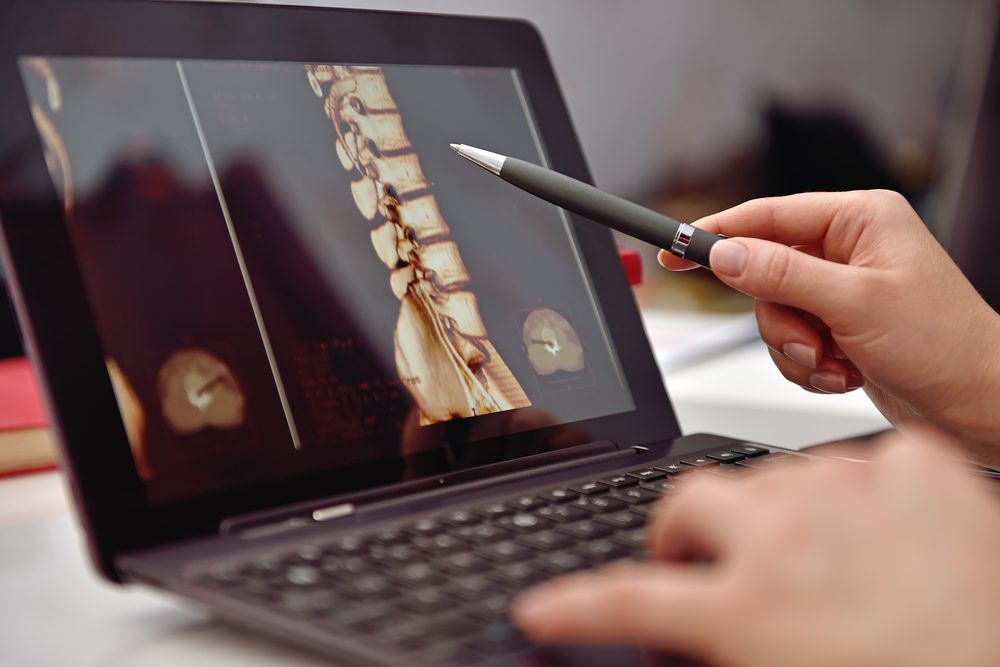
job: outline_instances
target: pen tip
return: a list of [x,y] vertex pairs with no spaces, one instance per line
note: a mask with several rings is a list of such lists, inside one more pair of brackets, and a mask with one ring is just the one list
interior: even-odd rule
[[455,143],[450,143],[452,144],[449,144],[451,149],[457,153],[460,152],[460,145]]

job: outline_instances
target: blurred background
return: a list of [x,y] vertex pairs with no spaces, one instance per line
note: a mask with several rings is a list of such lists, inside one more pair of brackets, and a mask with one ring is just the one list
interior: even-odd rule
[[[354,0],[350,2],[306,0],[303,4],[520,17],[535,23],[545,38],[597,186],[689,221],[753,197],[816,190],[887,188],[902,191],[995,307],[1000,301],[1000,273],[986,253],[1000,244],[996,180],[999,172],[997,27],[1000,5],[996,0],[641,0],[479,0]],[[655,264],[655,250],[633,239],[619,238],[622,246],[642,253],[645,279],[635,292],[643,309],[737,313],[751,310],[750,300],[719,285],[706,271],[669,275]],[[0,356],[20,351],[14,321],[0,294]]]

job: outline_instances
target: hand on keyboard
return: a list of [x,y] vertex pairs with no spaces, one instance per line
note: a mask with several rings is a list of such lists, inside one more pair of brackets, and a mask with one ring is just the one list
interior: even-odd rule
[[514,619],[531,639],[550,643],[638,643],[659,650],[684,653],[721,667],[827,666],[882,665],[977,667],[996,664],[1000,641],[995,625],[1000,613],[1000,506],[982,481],[965,474],[937,435],[924,431],[911,443],[895,435],[870,465],[828,462],[778,468],[731,480],[711,475],[685,483],[660,501],[648,527],[650,560],[567,575],[527,592],[513,603]]

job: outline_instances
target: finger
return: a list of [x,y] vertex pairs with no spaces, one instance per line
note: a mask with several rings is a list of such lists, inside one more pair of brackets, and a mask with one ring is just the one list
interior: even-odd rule
[[853,224],[863,226],[870,218],[871,194],[863,192],[832,193],[820,192],[757,199],[749,201],[724,211],[702,218],[693,225],[715,234],[722,234],[729,237],[749,237],[777,242],[787,245],[806,245],[822,244],[831,228],[835,226]]
[[722,589],[710,572],[700,567],[647,562],[566,576],[527,592],[516,599],[511,609],[514,620],[531,638],[544,643],[581,643],[585,644],[636,643],[661,650],[703,653],[705,646],[713,641],[713,629],[726,626],[726,605],[717,603]]
[[800,314],[796,310],[771,302],[755,300],[755,313],[761,338],[771,349],[778,350],[793,362],[809,368],[816,368],[823,356],[824,342],[821,333]]
[[767,348],[774,364],[782,375],[791,382],[809,390],[827,394],[842,394],[859,387],[857,378],[853,376],[843,361],[826,357],[822,359],[816,368],[811,368],[798,363],[790,359],[781,352],[772,348]]
[[699,268],[699,265],[676,256],[669,252],[662,249],[658,251],[657,258],[658,263],[663,267],[669,270],[676,271],[684,271],[692,269]]
[[722,480],[697,473],[689,473],[701,477],[687,481],[676,491],[660,499],[656,511],[651,515],[647,524],[647,546],[650,557],[666,560],[683,560],[718,557],[732,538],[746,507],[745,499],[740,493],[741,485],[734,480]]
[[801,309],[816,315],[834,329],[838,323],[849,324],[858,308],[865,303],[864,279],[866,269],[841,264],[814,257],[783,244],[751,238],[741,238],[721,241],[714,244],[710,254],[711,269],[723,282],[755,298]]

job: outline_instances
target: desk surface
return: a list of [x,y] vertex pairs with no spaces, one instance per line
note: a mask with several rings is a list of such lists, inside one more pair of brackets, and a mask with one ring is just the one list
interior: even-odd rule
[[[0,667],[143,667],[189,665],[235,666],[276,665],[308,667],[331,664],[321,656],[256,635],[213,619],[205,613],[143,589],[123,590],[97,580],[82,552],[80,538],[67,504],[60,474],[52,472],[0,480]],[[710,431],[794,448],[872,431],[887,425],[864,395],[818,396],[788,385],[772,367],[764,346],[758,342],[717,356],[711,361],[670,373],[666,379],[684,432]]]

